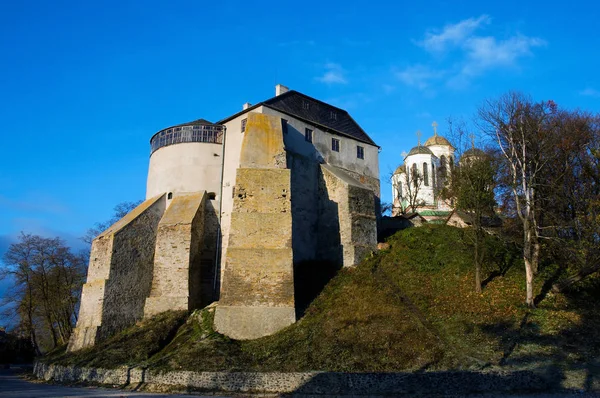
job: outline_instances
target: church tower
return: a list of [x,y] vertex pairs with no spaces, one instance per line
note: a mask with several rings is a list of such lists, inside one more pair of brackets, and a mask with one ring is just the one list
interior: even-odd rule
[[454,166],[454,153],[455,149],[448,140],[437,133],[438,124],[434,121],[432,125],[435,134],[426,140],[423,146],[420,140],[421,133],[417,131],[418,145],[410,150],[404,159],[404,164],[398,167],[392,176],[393,204],[392,215],[396,216],[401,214],[417,212],[421,213],[426,212],[448,211],[452,209],[451,201],[441,199],[440,194],[445,185],[449,182],[451,171]]

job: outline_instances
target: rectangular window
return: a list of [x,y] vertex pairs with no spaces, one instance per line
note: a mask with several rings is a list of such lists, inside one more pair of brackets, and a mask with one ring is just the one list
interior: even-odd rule
[[364,147],[360,146],[357,146],[357,158],[362,159],[364,159]]
[[246,128],[247,119],[242,119],[241,122],[241,132],[244,133]]
[[337,120],[337,114],[335,112],[331,111],[330,114],[330,119],[333,120]]
[[313,141],[313,130],[306,128],[305,129],[305,141],[312,143]]
[[303,101],[303,109],[308,110],[310,109],[310,103],[306,101]]
[[287,134],[288,132],[288,121],[286,119],[282,119],[282,130],[284,134]]
[[339,153],[340,143],[339,139],[332,138],[332,150]]

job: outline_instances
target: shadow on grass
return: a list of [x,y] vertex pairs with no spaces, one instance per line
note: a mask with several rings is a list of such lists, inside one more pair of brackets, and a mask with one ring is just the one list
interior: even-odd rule
[[522,370],[509,373],[460,371],[388,373],[348,373],[326,372],[316,374],[292,393],[282,396],[293,396],[297,394],[325,394],[332,396],[351,394],[352,396],[365,395],[389,396],[406,395],[412,395],[427,396],[431,394],[446,396],[456,394],[465,394],[499,392],[520,392],[525,393],[549,391],[554,391],[561,388],[561,380],[556,378],[556,369],[549,367],[541,371]]
[[[484,333],[494,336],[499,340],[503,355],[498,365],[509,368],[532,369],[539,373],[543,373],[560,381],[563,387],[589,391],[598,391],[600,387],[600,333],[600,317],[597,312],[597,303],[600,296],[600,283],[567,297],[566,308],[541,307],[528,311],[519,324],[507,322],[483,325],[481,329]],[[541,304],[546,297],[552,285],[560,276],[560,270],[554,272],[548,277],[536,299],[536,304]],[[552,327],[553,322],[564,322],[569,326],[556,328]],[[564,313],[573,314],[570,318],[559,320]]]
[[500,247],[497,241],[490,239],[486,239],[486,256],[485,260],[496,264],[497,268],[492,270],[486,279],[482,281],[481,287],[483,289],[491,282],[495,279],[500,277],[504,277],[511,268],[519,263],[520,259],[520,251],[515,246],[501,242]]
[[306,261],[294,265],[294,292],[296,307],[296,318],[299,319],[303,316],[310,303],[318,296],[327,284],[337,273],[342,267],[331,262],[323,261]]

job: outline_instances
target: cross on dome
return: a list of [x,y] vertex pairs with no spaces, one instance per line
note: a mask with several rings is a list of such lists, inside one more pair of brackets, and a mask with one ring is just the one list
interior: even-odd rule
[[420,131],[421,130],[417,130],[416,134],[418,138],[418,146],[421,146],[420,139],[420,138],[422,134]]
[[435,121],[434,120],[432,124],[434,131],[434,136],[437,136],[437,131],[438,123]]

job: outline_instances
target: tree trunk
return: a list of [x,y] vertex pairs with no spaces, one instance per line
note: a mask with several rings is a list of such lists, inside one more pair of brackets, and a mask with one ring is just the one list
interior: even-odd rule
[[536,237],[534,245],[533,243],[532,264],[532,268],[534,275],[537,275],[539,270],[539,258],[540,254],[541,246],[539,242]]
[[535,308],[533,293],[533,283],[534,275],[530,258],[524,257],[525,266],[526,274],[526,305],[530,308]]
[[481,282],[481,264],[479,256],[479,235],[477,231],[475,231],[474,257],[475,263],[475,290],[479,295],[482,291]]
[[38,344],[36,334],[33,325],[31,325],[30,334],[31,343],[34,349],[36,356],[40,356],[41,355],[41,351]]
[[27,291],[27,301],[28,299],[27,306],[27,319],[29,331],[31,342],[35,351],[36,355],[42,355],[37,341],[37,337],[35,332],[35,328],[33,320],[33,291],[30,279],[28,274],[26,275]]
[[535,308],[533,293],[533,287],[534,271],[532,261],[533,253],[532,236],[529,221],[526,217],[523,221],[524,235],[523,257],[525,266],[526,276],[526,305],[531,308]]
[[582,280],[588,276],[596,272],[600,271],[600,262],[583,268],[576,274],[567,278],[566,278],[552,286],[552,291],[556,293],[568,291],[571,286],[576,283]]

